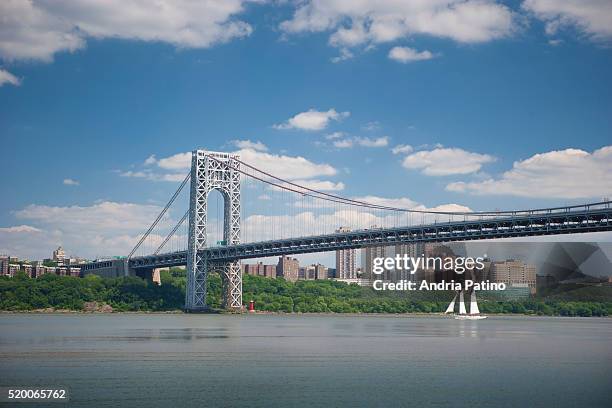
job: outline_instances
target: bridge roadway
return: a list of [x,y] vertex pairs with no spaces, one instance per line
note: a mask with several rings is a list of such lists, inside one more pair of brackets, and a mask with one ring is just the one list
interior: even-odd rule
[[[395,228],[358,230],[350,232],[248,243],[231,246],[210,247],[203,251],[211,262],[223,262],[243,259],[361,248],[371,246],[379,246],[423,242],[444,242],[567,234],[608,231],[612,231],[612,209],[609,202],[602,205],[589,205],[578,208],[574,207],[551,209],[544,212],[522,212],[516,215],[493,218],[455,222],[435,223]],[[186,265],[187,251],[129,258],[129,268],[134,270]]]

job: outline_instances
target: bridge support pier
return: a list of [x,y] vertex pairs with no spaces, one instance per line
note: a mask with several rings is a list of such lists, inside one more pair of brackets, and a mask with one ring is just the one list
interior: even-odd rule
[[239,156],[234,154],[211,152],[196,149],[192,154],[190,196],[189,225],[187,264],[187,281],[185,309],[189,311],[200,311],[208,309],[206,298],[208,273],[214,270],[218,270],[224,282],[223,301],[224,308],[237,311],[242,310],[242,281],[241,270],[239,262],[214,263],[207,260],[204,250],[207,246],[207,202],[209,193],[213,190],[219,191],[224,199],[223,245],[236,245],[240,243],[240,187]]
[[240,263],[238,260],[233,262],[228,262],[224,263],[219,266],[220,273],[223,281],[223,308],[230,310],[238,311],[242,310],[242,280]]

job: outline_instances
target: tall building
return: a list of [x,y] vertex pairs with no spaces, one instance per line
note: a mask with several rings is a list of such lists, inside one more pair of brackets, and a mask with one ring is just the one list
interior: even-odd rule
[[509,285],[526,284],[529,288],[532,294],[536,294],[536,269],[535,265],[526,264],[520,260],[507,260],[503,262],[492,262],[489,274],[491,282],[505,283]]
[[261,261],[255,264],[241,264],[241,269],[243,274],[246,274],[254,276],[259,276],[272,278],[276,278],[277,270],[277,265],[270,265],[264,264]]
[[[348,249],[344,250],[340,250],[336,251],[336,278],[341,279],[356,279],[357,277],[355,261],[356,263],[356,253],[355,249]],[[346,227],[341,227],[334,232],[339,233],[343,233],[352,231]]]
[[391,271],[385,269],[383,273],[378,275],[373,273],[373,269],[374,259],[379,258],[383,258],[387,256],[387,247],[381,246],[375,246],[371,247],[361,248],[361,278],[365,280],[377,280],[375,279],[391,280]]
[[282,277],[288,281],[294,282],[298,280],[299,268],[299,262],[297,259],[286,256],[280,256],[277,266],[277,276]]
[[328,268],[325,266],[320,264],[316,264],[318,265],[315,265],[315,274],[314,279],[319,280],[324,280],[328,279]]
[[40,263],[35,263],[37,264],[33,265],[32,272],[35,278],[36,276],[36,278],[40,277],[46,273],[47,273],[47,268]]
[[0,256],[0,276],[8,276],[9,274],[9,269],[10,257],[7,255],[4,255]]
[[9,276],[13,277],[19,272],[20,268],[20,264],[9,264],[8,273]]
[[65,253],[62,247],[60,246],[54,251],[53,252],[53,261],[54,261],[59,265],[63,265],[65,262]]
[[314,280],[315,278],[315,265],[307,265],[309,266],[300,267],[299,270],[298,279],[305,280]]
[[[410,243],[408,244],[399,244],[392,247],[394,251],[392,255],[390,254],[387,256],[394,256],[399,255],[402,259],[405,255],[411,258],[418,258],[423,256],[425,251],[424,244],[422,243]],[[403,269],[395,272],[395,280],[402,280],[402,279],[414,281],[418,280],[417,272],[413,273],[410,273],[411,271]]]
[[276,278],[277,274],[276,265],[264,265],[264,276],[268,278]]
[[242,264],[243,273],[245,274],[254,276],[257,275],[257,265],[255,264]]

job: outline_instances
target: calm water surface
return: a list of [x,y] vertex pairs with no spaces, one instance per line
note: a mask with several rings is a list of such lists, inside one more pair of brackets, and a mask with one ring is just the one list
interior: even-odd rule
[[93,315],[0,315],[0,386],[48,385],[67,386],[71,391],[71,406],[122,407],[203,407],[212,406],[278,407],[303,406],[527,407],[612,407],[612,319],[499,317],[473,322],[434,317],[221,315],[151,315],[129,314]]

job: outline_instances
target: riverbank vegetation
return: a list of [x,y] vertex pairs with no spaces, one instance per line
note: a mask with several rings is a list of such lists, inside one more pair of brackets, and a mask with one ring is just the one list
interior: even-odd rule
[[[37,279],[32,279],[24,275],[0,278],[0,310],[21,311],[46,309],[85,310],[94,302],[99,305],[109,305],[113,311],[164,311],[179,310],[183,307],[186,279],[184,270],[177,267],[161,273],[162,286],[135,277],[103,278],[93,275],[79,278],[45,275]],[[333,313],[442,313],[454,293],[437,291],[397,292],[377,292],[372,289],[333,281],[300,281],[293,283],[280,279],[272,279],[247,275],[243,279],[243,300],[246,305],[253,299],[257,310],[274,312]],[[506,301],[482,296],[478,303],[482,313],[507,313],[570,316],[606,316],[612,314],[612,287],[595,287],[591,288],[573,288],[576,290],[548,291],[545,297],[539,297],[518,301]],[[214,308],[221,308],[222,279],[216,274],[210,274],[208,284],[208,303]]]

